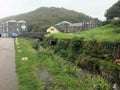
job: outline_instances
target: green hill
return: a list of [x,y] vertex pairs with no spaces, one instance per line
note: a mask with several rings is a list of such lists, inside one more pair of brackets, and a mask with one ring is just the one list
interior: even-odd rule
[[28,25],[28,30],[31,31],[37,32],[38,31],[42,31],[46,30],[49,26],[53,25],[64,20],[66,20],[70,22],[77,22],[89,20],[91,17],[88,16],[82,13],[78,13],[78,12],[72,10],[68,10],[63,8],[59,8],[51,7],[50,8],[46,7],[43,7],[39,8],[33,11],[23,14],[12,16],[5,18],[1,19],[0,22],[4,22],[4,21],[12,19],[21,20],[23,19],[27,21]]

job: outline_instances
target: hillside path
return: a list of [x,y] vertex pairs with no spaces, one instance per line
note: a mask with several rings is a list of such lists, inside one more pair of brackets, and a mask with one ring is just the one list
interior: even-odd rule
[[18,90],[18,86],[16,85],[18,85],[17,80],[17,78],[15,66],[15,53],[14,44],[14,40],[11,38],[0,38],[0,90]]

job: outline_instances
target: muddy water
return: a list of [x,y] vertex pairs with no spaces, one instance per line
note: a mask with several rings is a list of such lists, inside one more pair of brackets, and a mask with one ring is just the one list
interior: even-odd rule
[[17,78],[15,70],[15,54],[14,47],[14,43],[13,39],[9,38],[0,38],[0,90],[18,90],[18,85],[17,87],[18,82],[17,84]]

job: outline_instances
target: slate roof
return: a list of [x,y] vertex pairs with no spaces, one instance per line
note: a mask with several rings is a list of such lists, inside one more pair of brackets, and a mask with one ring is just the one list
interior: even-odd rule
[[83,26],[83,23],[72,23],[74,24],[70,24],[69,26]]
[[55,25],[54,27],[61,32],[63,32],[63,31],[59,26]]
[[17,21],[13,19],[14,20],[10,20],[6,22],[17,22]]
[[18,23],[26,23],[26,21],[24,20],[20,20],[22,21],[18,21]]
[[67,25],[73,24],[67,21],[63,21],[59,23],[54,26],[59,25],[60,25],[69,24]]

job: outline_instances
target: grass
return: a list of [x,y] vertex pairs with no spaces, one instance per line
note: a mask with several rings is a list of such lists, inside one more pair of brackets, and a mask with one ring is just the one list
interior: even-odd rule
[[[32,50],[31,43],[29,40],[23,39],[18,39],[18,41],[20,44],[19,46],[22,51],[23,52],[17,52],[18,48],[17,49],[17,45],[15,45],[16,47],[16,67],[18,78],[19,86],[19,90],[42,90],[41,86],[40,88],[40,83],[38,77],[38,75],[36,73],[35,66],[34,66],[36,62],[36,52],[34,50],[33,48]],[[22,59],[21,61],[22,57],[28,57],[28,60],[26,61],[22,61]]]
[[98,27],[90,30],[78,32],[78,33],[71,34],[61,33],[56,34],[46,35],[46,37],[50,37],[51,36],[58,39],[69,39],[77,37],[80,38],[84,38],[85,41],[90,41],[95,40],[99,42],[107,42],[105,41],[110,42],[119,42],[120,40],[120,34],[118,34],[113,31],[118,30],[120,31],[120,27],[116,27],[110,24],[109,25]]
[[[107,81],[103,80],[101,77],[97,76],[93,76],[93,78],[90,77],[92,76],[88,73],[84,74],[84,76],[79,77],[76,75],[76,71],[79,69],[70,63],[66,61],[62,58],[54,54],[51,50],[47,49],[45,49],[41,48],[39,52],[38,56],[40,59],[39,58],[39,63],[38,65],[40,69],[42,68],[46,68],[52,75],[54,79],[53,82],[53,83],[55,82],[57,84],[56,89],[54,88],[53,90],[94,90],[99,84],[101,89],[102,90],[108,90],[109,85],[108,87]],[[59,85],[64,86],[62,87],[66,87],[66,89],[60,89]],[[93,87],[94,83],[97,86]]]
[[[45,90],[46,87],[51,90],[50,88],[52,87],[52,90],[94,90],[95,87],[96,89],[98,85],[100,86],[101,90],[108,90],[108,86],[109,88],[107,81],[103,80],[102,78],[98,76],[93,76],[91,79],[91,75],[90,75],[87,73],[83,76],[80,77],[76,76],[77,67],[76,67],[62,58],[54,54],[51,50],[42,48],[41,47],[39,52],[36,52],[32,47],[32,40],[25,39],[21,38],[19,38],[18,41],[20,45],[15,44],[16,48],[16,66],[18,78],[19,86],[19,90]],[[40,81],[39,70],[45,70],[49,72],[52,76],[52,80],[50,84],[46,85],[46,82],[43,82],[41,79]],[[28,57],[28,60],[24,61],[21,60],[22,57]],[[23,52],[17,52],[18,48],[17,49],[18,45],[22,51]]]

